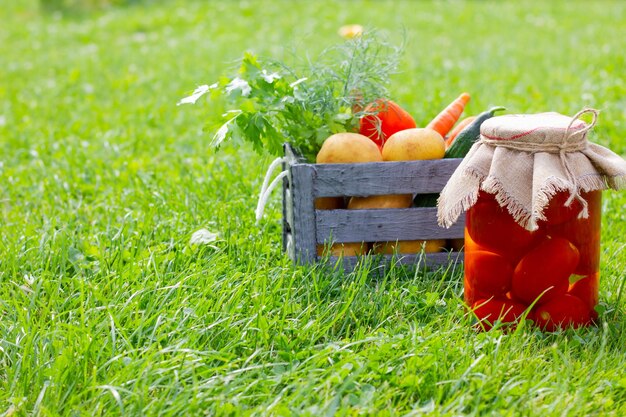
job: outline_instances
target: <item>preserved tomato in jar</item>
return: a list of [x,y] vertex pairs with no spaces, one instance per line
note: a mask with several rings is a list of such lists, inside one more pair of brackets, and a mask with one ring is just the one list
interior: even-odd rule
[[[530,310],[528,317],[541,324],[542,328],[554,330],[559,323],[574,327],[586,326],[596,316],[595,307],[598,303],[599,277],[601,205],[601,190],[580,193],[588,205],[588,218],[579,218],[574,203],[567,208],[564,204],[569,196],[568,192],[560,192],[554,195],[544,211],[545,220],[539,221],[537,229],[531,232],[519,226],[505,208],[501,208],[492,194],[480,192],[477,201],[466,213],[465,246],[464,298],[468,306],[476,306],[479,300],[512,301]],[[550,311],[550,305],[556,300],[566,300],[558,303],[558,311]],[[482,312],[481,308],[474,307],[476,312]],[[583,315],[581,311],[581,304],[585,306]],[[543,317],[535,317],[535,312]],[[501,321],[508,317],[502,316]]]
[[[598,110],[584,109],[571,117],[552,112],[526,115],[507,115],[490,118],[481,124],[479,137],[443,189],[438,201],[438,223],[449,228],[465,211],[464,300],[484,331],[492,328],[495,322],[514,324],[523,318],[531,319],[539,329],[550,331],[569,327],[576,328],[588,325],[597,319],[596,308],[599,297],[600,275],[602,191],[606,189],[623,189],[626,183],[626,161],[608,149],[587,140],[587,135],[597,121]],[[589,124],[579,119],[585,114],[593,114],[593,121]]]

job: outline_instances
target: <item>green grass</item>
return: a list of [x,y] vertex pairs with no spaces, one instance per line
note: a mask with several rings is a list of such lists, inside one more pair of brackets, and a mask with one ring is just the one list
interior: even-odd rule
[[[469,415],[626,415],[626,334],[624,282],[625,194],[605,192],[601,298],[602,326],[547,335],[523,326],[510,335],[499,331],[475,334],[463,309],[460,270],[413,273],[396,267],[383,276],[373,276],[368,265],[347,276],[314,268],[293,267],[281,252],[280,201],[276,192],[259,227],[253,213],[268,157],[257,158],[249,149],[224,148],[216,155],[209,150],[210,133],[200,131],[207,122],[215,121],[223,109],[204,104],[176,107],[175,103],[199,84],[211,83],[248,49],[280,59],[293,44],[312,54],[337,41],[339,25],[356,22],[378,27],[399,41],[405,30],[408,47],[391,90],[421,125],[461,91],[472,91],[471,114],[502,104],[511,112],[557,111],[572,115],[586,104],[603,110],[593,140],[626,155],[626,60],[623,49],[626,32],[626,3],[603,1],[516,2],[318,1],[163,1],[62,13],[46,11],[35,1],[0,1],[0,415]],[[219,233],[220,239],[209,246],[190,246],[190,235],[201,227]]]

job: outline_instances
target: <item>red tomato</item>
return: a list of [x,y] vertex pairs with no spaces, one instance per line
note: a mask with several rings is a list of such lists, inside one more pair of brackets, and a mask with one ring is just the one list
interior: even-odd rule
[[480,326],[486,330],[491,329],[494,323],[498,320],[504,323],[515,323],[523,314],[525,310],[525,306],[516,302],[504,299],[482,299],[473,304],[472,310],[480,322]]
[[378,100],[374,103],[370,103],[365,109],[365,112],[378,113],[361,117],[359,133],[370,138],[381,148],[387,138],[399,131],[417,127],[416,123],[411,115],[394,102],[390,100]]
[[550,200],[543,213],[546,218],[546,222],[552,225],[557,225],[576,218],[582,208],[581,203],[577,200],[575,198],[568,208],[565,205],[566,201],[569,199],[570,195],[569,191],[562,191],[555,194]]
[[509,261],[503,257],[495,253],[484,251],[474,251],[465,253],[465,276],[468,284],[479,292],[492,296],[501,296],[507,293],[511,286],[511,281],[513,273],[513,269]]
[[588,219],[577,219],[578,212],[570,220],[560,224],[551,222],[553,221],[549,217],[546,228],[548,235],[562,237],[570,241],[578,248],[580,255],[580,262],[574,273],[581,275],[589,275],[599,271],[600,249],[601,204],[601,190],[581,194],[588,201],[589,215]]
[[581,258],[579,264],[574,273],[580,275],[585,275],[592,274],[599,271],[600,259],[600,244],[599,239],[597,240],[593,239],[576,245],[579,250],[580,256]]
[[593,311],[598,303],[599,287],[599,273],[595,273],[579,280],[570,286],[568,293],[577,297],[586,303],[590,311]]
[[533,318],[539,327],[547,331],[556,331],[559,327],[565,328],[570,326],[576,328],[590,324],[591,318],[587,305],[578,297],[568,294],[564,294],[536,308]]
[[[464,280],[464,299],[466,303],[470,306],[474,305],[475,301],[482,299],[488,299],[493,296],[493,294],[483,293],[479,291],[474,287],[472,283],[468,281],[468,277],[465,273]],[[468,254],[477,252],[478,251],[485,251],[485,249],[476,244],[471,238],[468,232],[467,228],[465,228],[464,239],[465,246],[464,249],[466,259]]]
[[469,306],[473,306],[477,300],[482,299],[489,299],[492,295],[485,293],[481,292],[474,287],[468,280],[467,274],[464,278],[464,299],[465,303]]
[[512,291],[514,298],[528,304],[532,303],[540,297],[539,304],[547,302],[551,299],[567,292],[569,285],[569,277],[574,271],[579,261],[579,252],[567,239],[557,237],[546,239],[526,254],[517,265],[514,271],[512,281]]
[[465,253],[475,251],[488,250],[485,248],[483,248],[476,244],[471,237],[468,232],[468,228],[466,226],[464,233],[464,249]]
[[528,231],[515,222],[513,218],[505,208],[500,207],[492,194],[481,192],[475,205],[468,210],[466,216],[466,227],[473,241],[480,246],[505,257],[513,263],[517,262],[529,248],[535,244],[542,234],[538,231],[532,232]]

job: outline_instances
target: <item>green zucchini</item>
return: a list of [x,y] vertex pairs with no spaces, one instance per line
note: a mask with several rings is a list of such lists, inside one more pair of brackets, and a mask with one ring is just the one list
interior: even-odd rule
[[463,158],[469,151],[472,146],[480,137],[480,125],[486,120],[494,116],[494,112],[504,110],[506,109],[503,107],[494,107],[480,114],[467,126],[460,132],[451,145],[445,152],[444,158]]

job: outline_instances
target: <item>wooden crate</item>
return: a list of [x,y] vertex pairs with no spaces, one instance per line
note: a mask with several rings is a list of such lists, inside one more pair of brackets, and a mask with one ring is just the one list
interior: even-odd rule
[[[289,146],[285,145],[286,162],[282,168],[289,171],[283,182],[283,248],[294,262],[302,264],[313,263],[325,258],[334,265],[339,259],[335,257],[323,258],[317,255],[316,247],[332,238],[332,242],[379,242],[403,240],[455,239],[464,238],[464,221],[459,221],[449,229],[439,227],[436,218],[436,207],[396,209],[338,210],[316,210],[314,204],[315,198],[338,196],[363,196],[393,194],[420,194],[439,193],[462,159],[449,159],[422,161],[361,163],[355,164],[313,164],[304,162]],[[463,252],[444,252],[397,256],[396,262],[433,267],[463,260]],[[352,270],[359,260],[356,256],[345,256],[343,262],[346,270]],[[391,261],[392,255],[377,255],[384,265]]]

